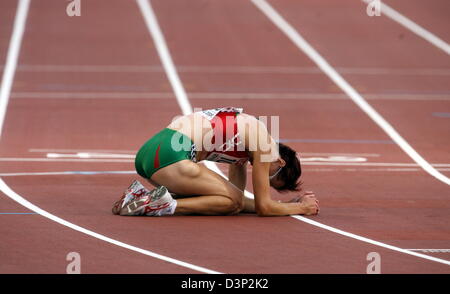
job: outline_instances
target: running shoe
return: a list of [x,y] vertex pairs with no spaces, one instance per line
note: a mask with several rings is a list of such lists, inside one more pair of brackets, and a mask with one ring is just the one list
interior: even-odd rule
[[137,198],[142,196],[149,192],[139,181],[135,180],[134,180],[132,184],[124,191],[122,196],[120,200],[116,202],[113,206],[112,211],[113,214],[119,214],[121,209],[126,205]]
[[119,213],[120,215],[131,216],[139,216],[143,215],[150,216],[157,216],[168,215],[173,214],[176,206],[176,202],[168,191],[166,187],[160,186],[151,191],[147,192],[143,195],[136,197],[132,200],[123,205]]

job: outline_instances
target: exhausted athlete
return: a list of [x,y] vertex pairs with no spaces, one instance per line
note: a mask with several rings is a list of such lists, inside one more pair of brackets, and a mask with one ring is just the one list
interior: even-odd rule
[[[133,182],[114,205],[112,210],[114,214],[125,215],[141,215],[152,216],[197,214],[204,215],[233,215],[241,212],[256,213],[260,216],[277,216],[298,214],[311,215],[318,214],[319,208],[318,201],[312,192],[307,192],[301,197],[297,197],[288,202],[280,202],[271,199],[270,186],[279,191],[300,191],[301,166],[295,151],[283,144],[277,144],[268,131],[264,123],[252,116],[244,113],[240,108],[227,107],[200,111],[178,118],[146,142],[137,153],[135,163],[136,172],[157,188],[150,191],[137,181]],[[205,160],[229,164],[228,180],[198,162]],[[252,176],[254,199],[244,197],[246,183],[248,162],[252,165]]]

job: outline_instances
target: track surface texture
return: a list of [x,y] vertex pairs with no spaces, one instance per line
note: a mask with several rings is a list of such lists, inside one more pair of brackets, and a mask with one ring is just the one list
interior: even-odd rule
[[[280,116],[280,140],[299,151],[302,159],[304,190],[313,190],[320,201],[320,215],[306,218],[324,225],[402,249],[423,249],[405,252],[384,247],[340,234],[289,216],[269,218],[248,214],[233,216],[121,217],[110,214],[112,205],[133,179],[140,179],[134,172],[133,156],[142,143],[182,112],[137,2],[121,0],[81,1],[81,16],[66,15],[67,0],[31,0],[16,66],[0,140],[0,176],[10,191],[3,184],[0,203],[0,273],[65,273],[69,262],[66,258],[71,251],[81,254],[81,273],[197,273],[209,270],[225,273],[366,273],[371,251],[380,254],[382,273],[450,273],[450,187],[424,171],[301,50],[251,1],[155,0],[151,3],[178,75],[193,109],[235,105],[256,116]],[[429,163],[446,177],[450,177],[450,59],[447,53],[385,15],[368,17],[365,2],[356,0],[269,0],[269,4]],[[450,40],[449,21],[450,2],[445,0],[386,0],[386,4],[446,42]],[[4,72],[18,4],[17,0],[2,0],[0,4],[0,61]],[[48,213],[17,203],[18,196]],[[274,199],[287,199],[293,196],[273,192]],[[98,153],[88,158],[78,152]],[[448,249],[430,252],[424,249]],[[427,259],[412,252],[435,258]],[[69,223],[56,222],[56,217]],[[252,192],[250,180],[246,188]]]

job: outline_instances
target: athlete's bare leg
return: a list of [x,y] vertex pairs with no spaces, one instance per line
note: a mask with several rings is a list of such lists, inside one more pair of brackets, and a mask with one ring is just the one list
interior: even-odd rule
[[184,160],[163,168],[154,173],[151,180],[154,184],[166,186],[169,192],[182,196],[192,196],[188,198],[177,198],[177,206],[175,211],[175,215],[199,214],[206,215],[226,215],[239,213],[243,208],[243,193],[228,181],[216,173],[201,164],[194,163],[188,160]]

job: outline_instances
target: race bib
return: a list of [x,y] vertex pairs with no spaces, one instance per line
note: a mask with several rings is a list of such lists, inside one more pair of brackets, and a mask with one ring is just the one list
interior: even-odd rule
[[227,107],[223,107],[225,108],[218,108],[200,111],[200,114],[204,117],[209,120],[211,120],[219,113],[224,112],[241,113],[243,112],[243,108]]

